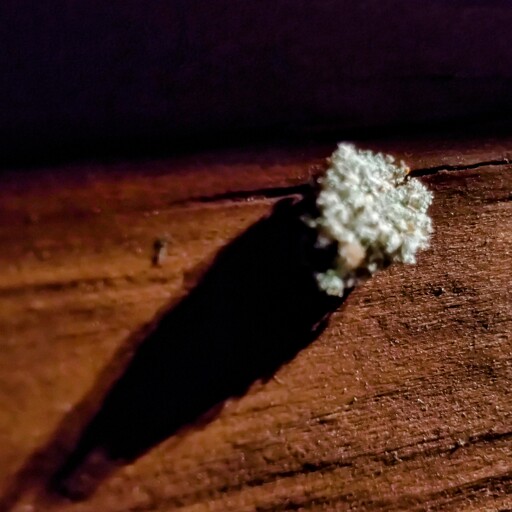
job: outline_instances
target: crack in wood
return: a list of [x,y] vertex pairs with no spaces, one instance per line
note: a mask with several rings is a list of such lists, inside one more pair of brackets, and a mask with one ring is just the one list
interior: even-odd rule
[[[246,202],[259,199],[279,199],[296,195],[304,195],[311,192],[315,178],[321,173],[313,173],[307,183],[303,183],[286,186],[251,189],[225,192],[217,194],[200,196],[193,196],[189,198],[170,203],[170,206],[188,206],[196,204],[206,204],[226,201],[227,202]],[[506,166],[510,164],[510,159],[499,159],[478,162],[473,164],[453,165],[442,165],[422,168],[412,169],[409,176],[416,177],[428,176],[445,171],[461,171],[472,170],[484,167]]]

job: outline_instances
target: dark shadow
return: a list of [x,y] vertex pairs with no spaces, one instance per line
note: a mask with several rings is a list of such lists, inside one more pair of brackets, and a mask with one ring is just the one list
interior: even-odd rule
[[318,291],[311,269],[324,267],[333,254],[314,250],[314,233],[301,221],[301,216],[308,207],[307,200],[286,199],[279,202],[270,216],[256,223],[221,251],[210,268],[190,294],[162,317],[138,347],[126,370],[108,392],[98,412],[85,428],[74,450],[54,476],[49,486],[51,491],[73,499],[85,499],[119,465],[133,460],[185,426],[212,411],[227,398],[240,395],[256,380],[270,377],[281,365],[318,336],[324,326],[328,315],[342,302]]
[[[404,133],[428,127],[435,133],[451,122],[463,129],[494,121],[508,123],[512,113],[512,80],[508,71],[512,53],[508,40],[512,13],[509,0],[401,0],[333,1],[281,0],[265,7],[259,2],[181,0],[142,2],[59,2],[67,7],[49,10],[38,0],[26,0],[21,10],[17,1],[1,1],[0,106],[0,163],[1,167],[53,165],[57,162],[96,159],[129,159],[171,155],[185,147],[197,152],[197,145],[216,146],[279,142],[289,138],[308,141],[309,137],[334,133],[334,139],[359,137],[355,131],[371,129],[387,134],[391,128]],[[458,37],[445,27],[455,27],[472,38]]]

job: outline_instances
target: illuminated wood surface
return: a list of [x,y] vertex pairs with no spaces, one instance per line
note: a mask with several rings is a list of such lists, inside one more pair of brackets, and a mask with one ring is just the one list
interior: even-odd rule
[[[431,211],[435,227],[431,248],[420,256],[417,266],[393,266],[356,289],[332,313],[324,330],[293,347],[294,339],[282,341],[291,349],[284,354],[260,340],[277,370],[267,368],[257,357],[255,333],[263,332],[265,296],[244,297],[250,307],[237,309],[236,328],[229,326],[229,311],[222,310],[222,280],[193,292],[213,267],[215,276],[250,278],[272,260],[272,243],[250,228],[265,216],[272,220],[274,206],[287,196],[300,197],[333,145],[227,150],[132,164],[94,164],[3,173],[0,179],[0,485],[4,510],[112,511],[419,510],[507,510],[512,508],[512,165],[512,139],[386,141],[366,145],[404,156],[414,172],[436,194]],[[182,335],[189,320],[193,333],[215,333],[203,340],[206,353],[215,360],[217,344],[227,350],[218,333],[248,333],[235,341],[241,389],[214,408],[197,409],[199,419],[175,424],[145,443],[135,437],[144,431],[144,417],[138,417],[133,440],[128,434],[133,417],[117,418],[120,438],[139,445],[114,462],[101,451],[73,469],[72,475],[60,483],[53,477],[74,452],[92,419],[109,404],[103,400],[143,347],[147,322],[157,323],[169,310]],[[211,389],[192,389],[189,377],[182,388],[175,378],[171,389],[158,389],[162,418],[173,416],[164,404],[185,403],[188,396],[208,402]],[[270,298],[272,320],[280,337],[299,332],[283,302],[283,325],[279,323],[278,301]],[[205,365],[200,339],[195,338],[194,357],[184,358],[184,375],[200,375],[194,363]],[[208,311],[209,290],[215,290],[220,326]],[[257,238],[254,259],[243,265],[244,250]],[[248,230],[253,238],[241,250],[234,240]],[[214,257],[227,246],[230,256],[220,265]],[[154,265],[156,241],[164,245],[158,265]],[[233,379],[222,374],[224,360],[219,360],[217,380]],[[144,393],[144,378],[137,385],[138,400]],[[286,283],[277,282],[278,291],[286,298]],[[274,288],[261,275],[262,284],[270,294]],[[197,298],[179,305],[190,292]],[[244,380],[244,363],[252,373]]]

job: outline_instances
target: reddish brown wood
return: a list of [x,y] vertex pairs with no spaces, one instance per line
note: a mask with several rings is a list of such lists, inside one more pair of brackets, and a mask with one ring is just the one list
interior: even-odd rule
[[[0,489],[5,509],[77,511],[258,510],[421,510],[504,510],[512,507],[512,421],[511,379],[512,325],[510,234],[512,230],[510,140],[450,141],[377,142],[370,145],[405,156],[435,195],[432,213],[436,229],[430,249],[420,256],[418,266],[393,266],[354,291],[330,319],[328,329],[267,381],[256,381],[241,398],[232,398],[217,414],[166,439],[129,464],[112,469],[93,494],[76,503],[44,491],[52,472],[63,462],[113,382],[122,374],[135,348],[133,333],[170,303],[176,303],[192,289],[219,250],[269,212],[282,194],[300,191],[331,149],[326,146],[307,149],[251,150],[184,157],[173,161],[103,167],[98,165],[3,176],[0,191],[0,354]],[[157,268],[151,264],[154,240],[168,237],[168,255]]]

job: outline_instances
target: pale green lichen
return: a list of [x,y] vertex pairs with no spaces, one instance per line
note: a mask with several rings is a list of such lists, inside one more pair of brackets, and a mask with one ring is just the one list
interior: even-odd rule
[[432,194],[418,179],[407,177],[409,170],[403,162],[396,163],[392,156],[360,150],[351,144],[341,143],[332,155],[325,175],[318,180],[320,190],[316,201],[318,216],[305,221],[317,230],[317,247],[321,248],[336,245],[337,253],[331,269],[315,274],[319,287],[330,295],[342,296],[346,289],[351,288],[377,271],[393,262],[415,263],[417,250],[427,248],[433,224],[426,212],[432,201]]

